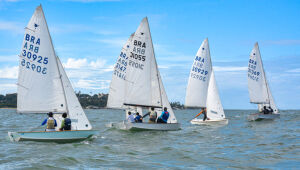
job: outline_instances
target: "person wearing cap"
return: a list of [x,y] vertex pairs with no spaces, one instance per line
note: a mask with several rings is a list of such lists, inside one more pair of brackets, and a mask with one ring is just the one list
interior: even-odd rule
[[140,116],[138,112],[137,111],[136,115],[135,119],[134,119],[136,123],[142,123],[143,121],[142,117]]
[[151,107],[151,109],[148,113],[143,116],[143,118],[144,118],[149,115],[149,123],[155,123],[157,118],[157,113],[154,108],[155,107]]
[[53,113],[51,112],[48,113],[48,118],[47,118],[42,122],[41,126],[45,125],[46,123],[47,125],[47,126],[45,130],[46,131],[55,131],[55,127],[57,126],[57,122],[56,121],[53,117]]

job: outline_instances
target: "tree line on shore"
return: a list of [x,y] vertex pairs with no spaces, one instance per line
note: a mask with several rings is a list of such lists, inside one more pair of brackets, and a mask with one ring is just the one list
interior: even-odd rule
[[[108,95],[108,94],[101,93],[97,94],[90,95],[88,94],[82,94],[80,91],[76,93],[76,94],[82,107],[88,109],[92,109],[105,108],[107,103]],[[10,93],[12,94],[8,94],[4,95],[0,94],[0,108],[16,108],[17,106],[17,93]],[[172,102],[170,103],[172,108],[181,109],[183,109],[183,105],[179,102]]]

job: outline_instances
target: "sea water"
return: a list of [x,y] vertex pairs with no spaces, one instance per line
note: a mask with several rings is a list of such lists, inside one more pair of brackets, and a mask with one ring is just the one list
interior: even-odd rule
[[170,169],[250,169],[254,168],[273,169],[299,169],[300,165],[300,111],[286,110],[288,111],[281,111],[281,118],[271,121],[267,121],[251,122],[247,121],[247,115],[256,111],[246,110],[224,110],[229,121],[227,125],[192,125],[188,121],[200,111],[198,110],[175,110],[176,117],[182,126],[182,130],[165,132],[143,131],[136,132],[124,131],[112,128],[108,126],[110,122],[118,122],[124,119],[124,112],[120,110],[110,110],[106,109],[92,110],[85,110],[86,113],[94,129],[99,131],[98,135],[89,140],[81,142],[64,144],[31,142],[12,142],[8,140],[7,131],[14,131],[41,130],[37,128],[46,117],[46,114],[18,114],[15,109],[0,109],[0,169],[94,169]]

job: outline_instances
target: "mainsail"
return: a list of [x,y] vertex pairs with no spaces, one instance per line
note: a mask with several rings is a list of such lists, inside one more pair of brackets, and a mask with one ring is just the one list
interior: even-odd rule
[[258,43],[256,43],[252,51],[251,52],[249,61],[248,66],[248,89],[250,97],[250,101],[251,103],[262,104],[268,104],[270,103],[269,94],[270,92],[268,91],[265,74],[264,71],[260,53],[258,45]]
[[208,39],[205,39],[201,45],[198,51],[194,60],[194,62],[191,69],[188,83],[186,92],[185,105],[187,107],[206,107],[206,103],[208,90],[208,86],[212,69],[210,53],[208,41]]
[[56,62],[56,57],[46,21],[41,6],[38,6],[25,29],[25,33],[20,56],[18,83],[17,111],[20,113],[43,113],[51,111],[54,112],[66,112],[66,103],[58,69]]
[[72,122],[72,130],[90,130],[92,127],[87,118],[81,106],[62,65],[58,57],[56,56],[44,14],[41,6],[38,6],[26,28],[22,50],[20,57],[18,84],[18,105],[17,111],[23,113],[39,113],[54,112],[58,113],[67,112]]
[[112,78],[110,85],[108,100],[107,105],[108,108],[124,108],[125,88],[125,83],[126,73],[128,62],[128,58],[130,55],[130,44],[134,34],[132,34],[123,47],[120,54],[114,67]]

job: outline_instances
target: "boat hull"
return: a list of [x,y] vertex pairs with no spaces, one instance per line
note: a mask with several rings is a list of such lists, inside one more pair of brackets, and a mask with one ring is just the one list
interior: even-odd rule
[[23,132],[8,132],[8,135],[11,141],[28,141],[47,142],[51,142],[64,143],[71,142],[82,141],[91,137],[97,133],[97,131],[91,130],[72,130],[68,131],[43,131]]
[[111,127],[113,127],[124,130],[138,130],[136,131],[142,130],[146,130],[163,131],[173,131],[180,130],[180,123],[146,123],[134,123],[124,122],[120,122],[118,123],[113,123],[112,122]]
[[258,113],[254,113],[249,115],[248,115],[247,119],[250,121],[254,121],[267,120],[272,120],[280,117],[280,114],[268,114]]
[[228,119],[211,120],[207,120],[203,121],[203,119],[196,119],[198,118],[191,120],[190,123],[193,124],[228,124]]

